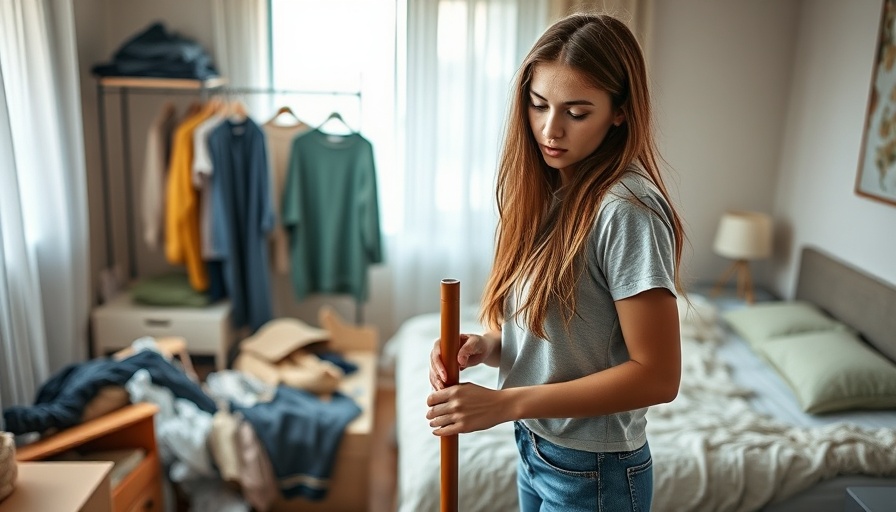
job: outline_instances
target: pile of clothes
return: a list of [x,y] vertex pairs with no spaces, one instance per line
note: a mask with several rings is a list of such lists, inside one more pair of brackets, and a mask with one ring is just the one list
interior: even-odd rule
[[[9,407],[3,411],[3,428],[17,435],[54,432],[102,415],[128,403],[149,402],[160,407],[155,419],[157,444],[167,478],[190,496],[191,510],[268,511],[278,497],[317,500],[325,499],[338,447],[347,425],[362,412],[356,401],[338,390],[342,377],[357,370],[357,366],[342,356],[340,347],[351,347],[353,341],[339,343],[331,330],[315,328],[294,318],[274,319],[241,343],[234,369],[210,373],[202,383],[152,337],[140,338],[120,354],[68,365],[43,384],[33,405]],[[338,335],[376,335],[363,329],[345,331],[335,324]]]

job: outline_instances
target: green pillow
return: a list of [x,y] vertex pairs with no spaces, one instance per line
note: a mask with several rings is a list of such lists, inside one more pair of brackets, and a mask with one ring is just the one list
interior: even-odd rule
[[805,333],[774,339],[760,345],[755,349],[772,365],[791,387],[805,412],[812,414],[853,409],[896,409],[896,365],[875,351],[851,332],[843,330],[831,330]]
[[773,302],[759,303],[741,308],[727,311],[722,314],[723,319],[740,335],[754,347],[771,339],[805,332],[822,331],[837,329],[845,330],[845,326],[829,317],[816,307],[808,302],[798,301],[777,301]]

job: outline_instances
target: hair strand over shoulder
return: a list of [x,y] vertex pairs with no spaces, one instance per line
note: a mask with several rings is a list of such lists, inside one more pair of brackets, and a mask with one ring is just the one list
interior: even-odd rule
[[[498,328],[508,315],[524,320],[528,328],[539,337],[545,338],[544,323],[550,307],[558,307],[568,324],[575,314],[577,281],[583,272],[582,252],[593,227],[600,204],[609,189],[628,171],[638,169],[654,183],[668,202],[672,203],[660,173],[658,151],[656,147],[646,67],[640,45],[626,25],[609,15],[576,13],[566,17],[550,26],[533,46],[517,73],[498,169],[496,195],[499,218],[493,267],[484,292],[481,318],[491,328]],[[573,181],[565,190],[565,199],[556,206],[553,199],[560,186],[559,173],[545,163],[528,123],[529,90],[535,65],[542,63],[559,63],[577,71],[595,87],[609,93],[614,108],[623,111],[625,120],[620,126],[612,128],[594,152],[576,164]],[[684,235],[681,219],[673,208],[670,228],[673,234],[676,267],[680,266]],[[528,288],[525,298],[516,311],[504,312],[508,297],[523,282]],[[682,288],[676,271],[676,288]]]

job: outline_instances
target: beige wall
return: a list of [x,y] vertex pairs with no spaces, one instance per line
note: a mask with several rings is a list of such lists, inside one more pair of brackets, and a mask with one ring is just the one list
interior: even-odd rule
[[886,281],[896,284],[896,265],[892,256],[896,247],[896,207],[862,198],[853,192],[863,130],[881,3],[875,0],[844,2],[833,0],[718,2],[710,0],[664,0],[655,3],[652,69],[658,115],[661,149],[673,169],[680,203],[691,240],[685,264],[691,281],[714,280],[729,263],[712,253],[711,245],[719,215],[728,208],[761,210],[772,214],[775,220],[775,253],[773,259],[753,265],[760,283],[782,297],[793,296],[800,247],[812,244]]
[[790,296],[793,290],[800,247],[810,243],[896,286],[896,207],[857,196],[854,191],[880,17],[881,2],[876,0],[845,2],[834,0],[807,0],[801,3],[793,81],[789,92],[782,149],[778,167],[774,211],[779,227],[772,285],[781,294]]
[[77,53],[79,62],[86,168],[89,212],[90,252],[91,286],[95,286],[98,273],[104,266],[106,255],[103,244],[106,220],[101,203],[101,175],[99,171],[99,141],[97,133],[97,115],[95,83],[90,74],[91,64],[97,56],[105,53],[105,43],[104,32],[106,24],[105,17],[104,0],[80,0],[74,3],[77,45]]
[[[692,283],[716,279],[731,262],[712,253],[712,243],[719,218],[726,209],[744,209],[771,212],[793,59],[798,2],[774,0],[739,2],[708,0],[664,0],[655,3],[653,46],[651,69],[661,151],[671,169],[669,184],[677,196],[689,239],[685,252],[685,281]],[[765,265],[753,265],[758,278],[764,280]]]
[[[866,102],[879,12],[879,1],[843,2],[835,0],[755,0],[748,2],[705,0],[663,0],[652,3],[651,76],[657,114],[660,149],[672,170],[669,185],[681,208],[689,238],[685,256],[686,283],[714,280],[730,263],[712,253],[711,246],[718,219],[727,208],[754,209],[774,214],[778,241],[774,259],[754,265],[758,281],[784,296],[790,292],[796,255],[793,248],[809,242],[895,283],[896,265],[891,264],[896,238],[883,232],[896,226],[896,208],[857,197],[852,192]],[[108,59],[121,42],[155,19],[199,41],[214,54],[209,0],[143,2],[135,0],[80,0],[75,3],[81,64],[91,208],[93,272],[103,267],[104,259],[97,134],[95,84],[89,73],[91,64]],[[393,333],[390,267],[375,267],[372,273],[373,298],[363,317],[379,325],[384,339]],[[147,97],[133,100],[131,138],[135,176],[139,175],[145,128],[164,99]],[[278,312],[313,321],[321,299],[296,304],[284,282],[274,289]],[[120,174],[120,139],[114,127],[109,146],[114,176]],[[139,254],[141,271],[153,272],[166,267],[162,260],[144,252]],[[119,259],[125,255],[120,193],[115,221]],[[352,301],[326,299],[350,319],[355,315]],[[107,99],[109,121],[117,123],[117,97]]]

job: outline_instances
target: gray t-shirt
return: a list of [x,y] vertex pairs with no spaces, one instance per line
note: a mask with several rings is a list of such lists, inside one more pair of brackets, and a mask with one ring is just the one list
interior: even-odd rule
[[[527,329],[523,320],[510,318],[526,289],[511,293],[505,308],[498,387],[502,389],[574,380],[626,362],[629,358],[614,302],[653,288],[667,288],[675,295],[674,276],[675,270],[671,207],[652,183],[637,172],[629,172],[611,188],[601,204],[593,230],[585,246],[585,269],[577,285],[577,312],[566,331],[562,313],[555,307],[549,307],[545,323],[546,339],[538,338]],[[535,433],[556,444],[570,448],[595,452],[633,451],[645,443],[646,407],[631,411],[596,417],[569,419],[527,419],[522,422]]]

